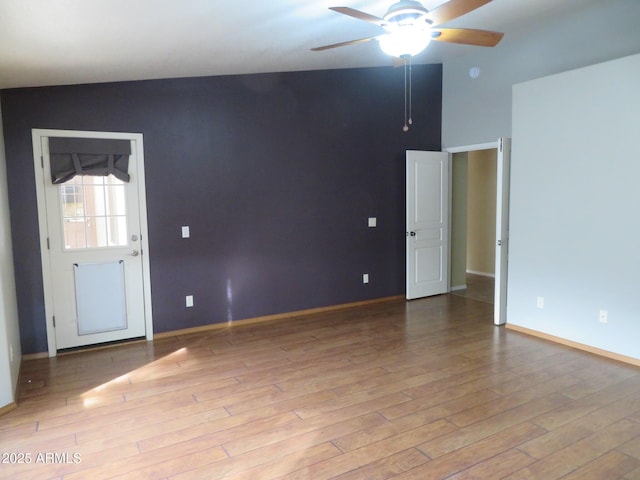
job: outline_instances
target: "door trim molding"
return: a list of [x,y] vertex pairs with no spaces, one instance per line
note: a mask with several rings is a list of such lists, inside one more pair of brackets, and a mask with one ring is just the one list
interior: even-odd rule
[[[499,161],[501,144],[502,140],[510,141],[510,137],[501,137],[496,142],[449,147],[442,150],[451,154],[493,149],[496,149],[497,173],[497,181],[501,179],[502,172]],[[498,276],[498,272],[494,273],[502,284],[494,286],[496,293],[501,289],[505,299],[503,305],[496,305],[494,299],[494,323],[497,327],[506,323],[506,287],[508,283],[507,279],[502,275]],[[496,245],[495,248],[496,260],[501,252],[500,247]],[[498,212],[498,203],[502,200],[496,197],[496,217]],[[499,321],[495,320],[495,315],[500,312]],[[501,190],[498,184],[497,194]],[[510,142],[508,144],[510,149]],[[508,259],[508,250],[507,257]]]
[[451,153],[461,153],[465,152],[483,150],[494,149],[498,149],[499,145],[498,141],[490,142],[486,143],[463,146],[444,148],[443,151]]
[[141,244],[143,254],[142,263],[144,298],[145,334],[148,341],[153,340],[153,325],[150,283],[149,251],[144,158],[143,135],[139,133],[88,131],[48,129],[32,129],[33,158],[35,175],[41,260],[48,350],[48,356],[53,357],[57,355],[57,349],[55,332],[53,324],[53,298],[50,260],[47,246],[48,232],[45,195],[45,178],[42,166],[42,138],[51,136],[64,137],[99,138],[133,140],[135,144],[137,162],[138,190],[139,197]]

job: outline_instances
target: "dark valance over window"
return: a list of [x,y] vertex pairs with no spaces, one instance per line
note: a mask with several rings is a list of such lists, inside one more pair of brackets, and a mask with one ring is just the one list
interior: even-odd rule
[[111,174],[122,181],[129,182],[130,178],[128,172],[129,157],[131,153],[130,140],[84,138],[50,137],[49,142],[50,159],[52,180],[53,184],[61,184],[71,179],[77,175],[96,176],[107,176]]

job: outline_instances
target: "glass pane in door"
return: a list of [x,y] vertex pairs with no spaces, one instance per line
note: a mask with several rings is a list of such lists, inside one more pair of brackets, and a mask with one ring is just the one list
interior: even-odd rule
[[93,248],[121,247],[127,245],[126,184],[110,174],[108,177],[78,176],[59,186],[63,217],[64,245],[66,250]]

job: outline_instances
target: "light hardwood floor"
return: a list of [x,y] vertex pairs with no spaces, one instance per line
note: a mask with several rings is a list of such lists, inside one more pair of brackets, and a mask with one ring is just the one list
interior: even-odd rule
[[450,294],[413,302],[396,301],[302,318],[237,327],[23,363],[19,407],[0,418],[0,451],[8,462],[31,456],[31,464],[0,464],[0,479],[254,479],[483,479],[640,479],[640,369],[491,325],[493,305]]

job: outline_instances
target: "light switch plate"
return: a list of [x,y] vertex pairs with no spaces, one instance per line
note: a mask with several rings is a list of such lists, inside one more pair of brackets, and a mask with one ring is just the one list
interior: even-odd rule
[[371,227],[376,227],[377,225],[377,218],[375,217],[369,217],[368,220],[368,226]]
[[185,303],[186,307],[192,307],[194,306],[194,302],[193,295],[187,295],[185,298]]
[[189,226],[182,226],[182,238],[189,238],[190,236],[190,230]]

